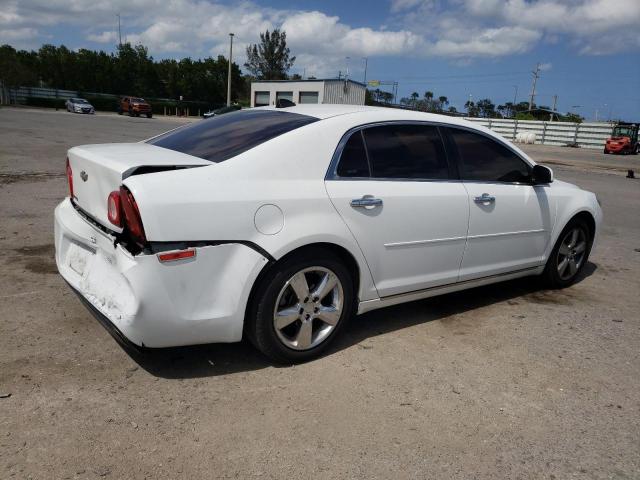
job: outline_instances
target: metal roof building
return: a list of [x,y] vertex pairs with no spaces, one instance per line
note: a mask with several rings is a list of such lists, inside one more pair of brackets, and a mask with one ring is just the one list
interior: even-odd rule
[[365,105],[365,84],[351,80],[337,79],[310,79],[308,80],[274,80],[254,81],[251,85],[251,107],[264,106],[274,106],[278,100],[285,99],[298,104],[342,104]]

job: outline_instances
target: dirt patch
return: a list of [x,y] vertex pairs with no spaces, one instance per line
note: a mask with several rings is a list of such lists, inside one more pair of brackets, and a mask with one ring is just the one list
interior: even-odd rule
[[573,299],[571,295],[566,294],[565,292],[553,291],[540,291],[531,293],[523,297],[525,299],[531,303],[547,305],[571,305],[575,303],[575,299]]
[[30,271],[34,273],[41,274],[57,274],[58,272],[57,267],[54,261],[50,259],[35,259],[29,261],[25,263],[25,268]]
[[53,244],[41,244],[43,245],[27,246],[14,249],[14,251],[22,257],[27,257],[25,260],[24,267],[31,272],[39,274],[57,274],[57,269],[55,261],[55,248]]
[[4,184],[8,184],[28,182],[40,182],[45,181],[51,178],[58,178],[66,176],[64,173],[55,173],[37,172],[32,173],[4,173],[0,174],[0,185]]
[[53,257],[55,253],[55,248],[53,244],[49,243],[50,244],[46,244],[31,246],[26,246],[14,249],[15,252],[23,256],[46,256]]

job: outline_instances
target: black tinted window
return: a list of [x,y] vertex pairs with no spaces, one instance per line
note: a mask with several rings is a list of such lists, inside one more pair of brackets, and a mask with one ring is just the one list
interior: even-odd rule
[[373,177],[386,178],[447,179],[449,175],[445,152],[437,127],[421,125],[405,124],[394,124],[368,128],[364,130],[364,135]]
[[202,120],[192,124],[164,134],[148,141],[148,143],[218,163],[224,161],[278,136],[318,120],[317,118],[283,111],[246,110],[231,113]]
[[357,130],[348,140],[343,149],[338,166],[337,171],[338,176],[343,177],[369,177],[370,173],[361,132]]
[[530,180],[530,167],[512,151],[503,145],[483,135],[460,129],[450,129],[461,159],[461,179],[466,180],[510,182],[526,182]]

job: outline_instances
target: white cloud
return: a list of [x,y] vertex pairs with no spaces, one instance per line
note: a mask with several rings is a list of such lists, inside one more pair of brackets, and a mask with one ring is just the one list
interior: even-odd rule
[[236,61],[243,64],[246,44],[258,42],[260,32],[278,27],[286,31],[291,52],[298,57],[295,69],[321,76],[345,69],[347,55],[353,62],[364,56],[399,56],[410,58],[441,56],[456,62],[467,62],[473,59],[501,57],[528,52],[541,42],[552,43],[566,42],[569,47],[583,54],[601,55],[621,51],[636,51],[640,46],[640,0],[449,0],[389,0],[389,18],[383,18],[384,26],[353,27],[341,21],[339,17],[316,11],[277,9],[255,4],[252,0],[171,0],[115,0],[96,2],[92,0],[0,0],[4,3],[0,11],[0,42],[22,47],[53,40],[46,36],[50,27],[68,27],[68,31],[84,32],[86,41],[106,46],[117,42],[117,12],[122,15],[123,36],[129,41],[144,43],[155,57],[227,55],[229,31],[235,32],[234,49]]
[[492,28],[471,32],[455,38],[447,38],[434,42],[431,51],[435,54],[450,57],[470,57],[474,58],[481,57],[499,57],[526,52],[540,39],[541,35],[538,31],[517,27],[503,27],[499,28]]
[[86,38],[92,42],[101,43],[114,43],[118,40],[118,36],[117,32],[113,31],[104,31],[98,34],[88,34]]

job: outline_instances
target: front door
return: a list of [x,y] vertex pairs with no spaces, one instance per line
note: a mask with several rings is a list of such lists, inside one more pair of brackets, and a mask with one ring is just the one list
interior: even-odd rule
[[458,153],[460,175],[467,190],[470,212],[468,237],[460,274],[460,281],[505,273],[539,266],[544,263],[544,253],[549,241],[555,217],[555,206],[551,197],[547,195],[548,186],[531,184],[531,165],[506,146],[490,137],[466,130],[450,128],[449,132]]
[[346,143],[334,172],[326,180],[326,188],[334,206],[347,224],[363,252],[373,276],[379,295],[383,297],[456,282],[466,240],[469,210],[467,193],[461,182],[450,182],[450,170],[438,127],[424,124],[402,124],[395,123],[370,127],[354,132]]

